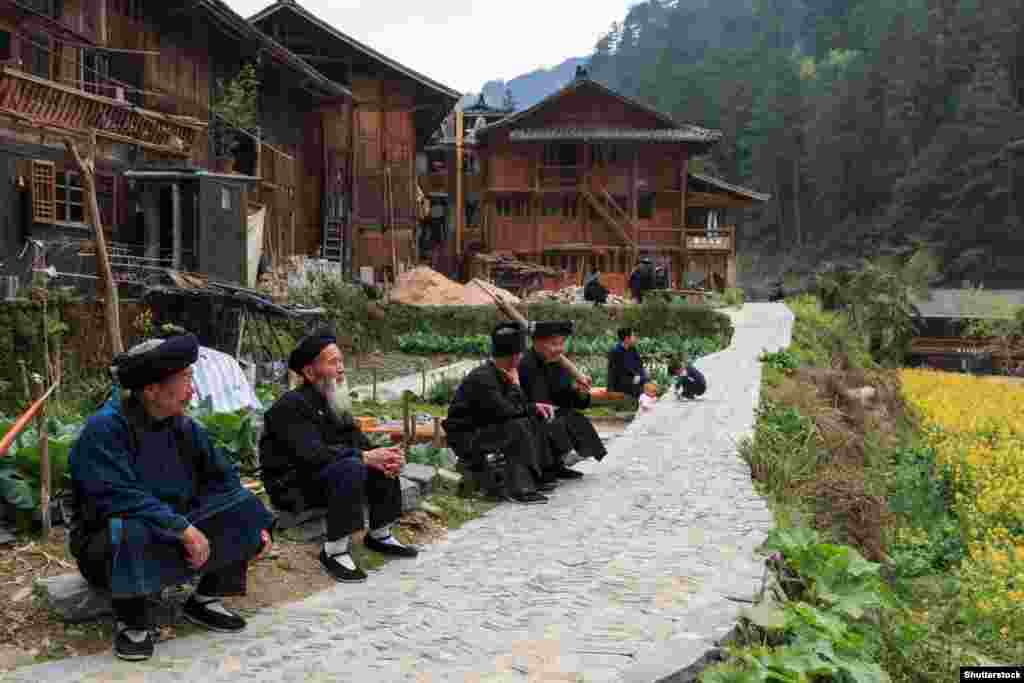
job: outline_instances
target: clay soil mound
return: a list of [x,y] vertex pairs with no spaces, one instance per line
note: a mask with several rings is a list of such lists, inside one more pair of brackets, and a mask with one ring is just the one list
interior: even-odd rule
[[427,267],[419,267],[401,274],[391,295],[392,301],[410,305],[430,306],[435,305],[493,305],[493,299],[475,283],[479,283],[485,288],[499,297],[512,303],[519,303],[519,299],[506,290],[497,287],[485,281],[475,279],[469,286],[455,282]]

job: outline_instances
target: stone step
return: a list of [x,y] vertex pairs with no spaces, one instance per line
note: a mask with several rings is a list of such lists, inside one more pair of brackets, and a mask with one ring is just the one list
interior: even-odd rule
[[[92,587],[79,573],[69,573],[47,578],[37,579],[35,583],[36,591],[43,603],[63,620],[72,623],[88,621],[112,614],[110,593]],[[159,601],[155,601],[150,605],[155,625],[159,627],[173,625],[180,620],[183,605],[192,591],[189,585],[168,588],[163,591]]]

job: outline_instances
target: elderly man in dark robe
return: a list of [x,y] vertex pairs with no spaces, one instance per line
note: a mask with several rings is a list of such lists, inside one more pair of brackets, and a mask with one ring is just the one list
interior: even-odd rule
[[636,348],[637,337],[631,328],[621,328],[618,332],[619,342],[608,354],[607,374],[608,390],[626,394],[637,399],[643,392],[644,384],[648,381],[649,376],[643,365],[642,359]]
[[590,385],[577,382],[557,359],[565,352],[567,339],[574,331],[573,321],[539,321],[533,325],[533,348],[524,353],[518,367],[521,386],[528,399],[536,404],[551,405],[554,409],[554,417],[543,425],[552,453],[552,464],[548,473],[560,479],[575,479],[584,475],[580,472],[569,467],[583,459],[591,458],[600,461],[608,452],[589,419],[580,412],[591,405]]
[[260,446],[262,479],[275,508],[295,512],[327,506],[327,536],[319,557],[324,570],[338,582],[363,582],[368,576],[356,563],[350,553],[350,536],[364,528],[364,506],[369,506],[370,530],[364,541],[366,547],[379,553],[410,558],[418,554],[417,549],[405,545],[392,535],[392,526],[402,512],[402,497],[398,475],[406,460],[400,448],[373,448],[348,411],[348,399],[338,387],[344,384],[345,367],[336,336],[329,330],[321,330],[300,341],[289,357],[289,368],[303,378],[303,385],[284,394],[265,414]]
[[[222,605],[220,597],[245,594],[247,563],[269,550],[274,517],[261,501],[241,485],[237,468],[212,443],[204,430],[184,414],[192,395],[192,365],[197,360],[199,344],[193,335],[148,341],[115,358],[116,383],[112,397],[87,423],[70,454],[74,516],[70,534],[70,548],[86,581],[110,592],[115,616],[114,652],[120,659],[135,660],[149,659],[154,650],[148,601],[165,587],[185,583],[201,576],[196,589],[184,606],[184,617],[208,629],[223,632],[241,631],[246,621]],[[124,399],[116,384],[130,392]]]
[[554,417],[554,407],[530,402],[521,386],[518,368],[525,346],[525,331],[516,323],[500,323],[492,333],[492,360],[472,370],[457,389],[443,424],[449,443],[460,460],[468,464],[471,471],[485,468],[484,457],[497,452],[504,456],[505,497],[522,504],[545,504],[549,499],[539,491],[552,491],[558,484],[552,477],[544,478],[545,470],[550,469],[551,459],[541,421]]

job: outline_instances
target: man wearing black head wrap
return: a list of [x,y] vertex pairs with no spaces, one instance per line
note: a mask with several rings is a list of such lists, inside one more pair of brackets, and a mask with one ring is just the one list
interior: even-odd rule
[[457,389],[443,424],[449,443],[458,457],[472,469],[481,470],[485,465],[483,459],[488,454],[499,453],[504,456],[505,495],[517,502],[525,504],[543,504],[549,500],[537,490],[552,490],[555,484],[543,482],[543,470],[550,465],[550,452],[541,430],[539,419],[553,416],[553,409],[530,402],[520,386],[518,364],[525,349],[525,333],[516,323],[500,323],[492,333],[493,359],[470,372]]
[[554,408],[554,417],[543,425],[552,451],[553,463],[545,474],[547,478],[572,479],[582,477],[582,473],[569,467],[580,460],[591,458],[600,461],[607,451],[591,422],[581,411],[591,405],[590,387],[577,382],[558,361],[566,349],[566,340],[574,331],[573,321],[539,321],[533,325],[533,348],[525,353],[518,366],[521,385],[529,400],[535,403],[549,405]]
[[131,660],[147,659],[154,652],[146,601],[165,587],[188,582],[198,574],[203,577],[185,606],[184,615],[191,621],[215,631],[240,631],[246,622],[221,604],[220,597],[245,593],[247,563],[270,547],[273,516],[240,482],[237,468],[213,447],[205,430],[184,415],[192,394],[192,365],[198,358],[198,341],[191,335],[147,341],[115,359],[116,384],[131,392],[124,400],[116,387],[112,397],[87,423],[72,450],[70,460],[74,516],[70,532],[70,548],[86,581],[111,592],[116,622],[114,646],[116,656]]
[[275,508],[295,512],[327,505],[327,539],[320,553],[320,563],[331,576],[342,583],[366,581],[367,574],[356,565],[350,553],[350,535],[364,528],[364,506],[368,504],[370,512],[370,530],[365,539],[366,546],[378,552],[404,557],[415,557],[418,551],[401,543],[391,533],[393,523],[401,513],[401,492],[398,474],[406,461],[400,448],[373,448],[340,399],[338,383],[344,381],[345,371],[342,355],[333,332],[325,329],[303,338],[289,357],[289,368],[304,378],[302,386],[283,395],[264,416],[264,431],[260,441],[261,476]]

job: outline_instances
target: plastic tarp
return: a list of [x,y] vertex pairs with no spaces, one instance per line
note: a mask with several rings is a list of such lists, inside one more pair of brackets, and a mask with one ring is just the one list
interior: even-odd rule
[[198,360],[193,366],[193,392],[192,404],[196,406],[207,397],[211,398],[213,412],[234,412],[243,408],[259,410],[262,406],[239,363],[233,356],[207,347],[200,347]]
[[260,207],[259,209],[248,214],[247,221],[247,287],[255,287],[257,283],[259,261],[262,253],[265,217],[267,212],[266,207]]

